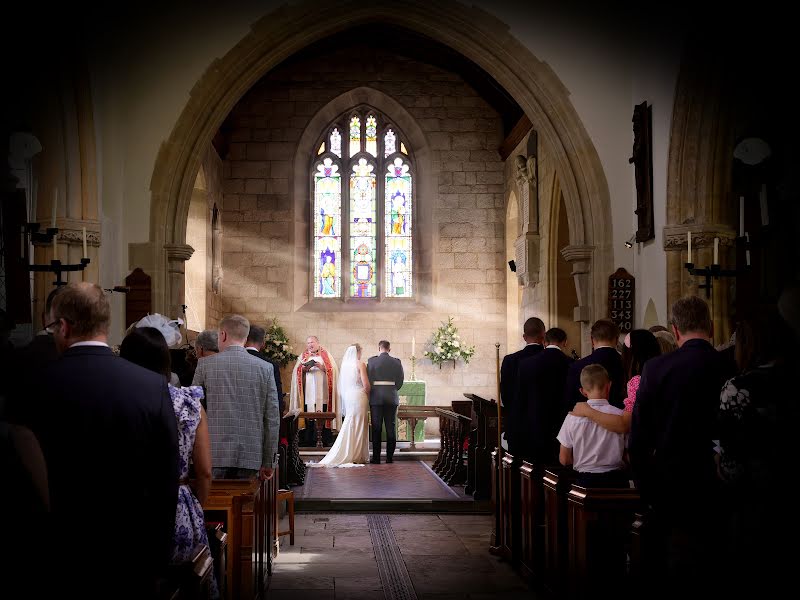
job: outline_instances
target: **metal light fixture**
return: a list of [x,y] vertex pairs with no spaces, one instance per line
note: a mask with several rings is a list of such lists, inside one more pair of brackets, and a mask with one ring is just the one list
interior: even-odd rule
[[625,242],[625,247],[630,249],[631,248],[632,248],[635,241],[635,239],[636,235],[634,234],[626,241]]

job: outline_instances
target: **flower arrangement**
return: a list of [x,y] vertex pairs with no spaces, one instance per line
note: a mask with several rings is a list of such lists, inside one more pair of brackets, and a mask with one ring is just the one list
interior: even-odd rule
[[457,360],[463,359],[466,364],[475,352],[475,346],[465,346],[460,339],[457,329],[454,325],[452,317],[448,317],[447,323],[443,323],[434,333],[430,344],[433,349],[424,351],[424,356],[430,359],[434,364],[438,364],[440,369],[443,362],[452,360],[454,368]]
[[292,352],[293,348],[289,344],[288,337],[285,333],[282,327],[277,324],[277,319],[273,319],[272,324],[267,328],[264,347],[262,353],[268,358],[276,362],[283,367],[291,361],[297,360],[298,355]]

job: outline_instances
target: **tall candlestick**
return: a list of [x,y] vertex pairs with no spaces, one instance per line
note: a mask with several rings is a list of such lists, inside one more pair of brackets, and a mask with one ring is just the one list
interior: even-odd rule
[[688,231],[687,234],[688,256],[687,261],[688,263],[692,263],[692,252],[691,235],[691,231]]
[[713,264],[718,266],[719,262],[719,238],[715,236],[714,240],[713,253]]
[[55,188],[54,190],[52,210],[52,222],[51,227],[56,228],[57,209],[58,199],[58,188]]
[[767,188],[766,184],[762,184],[761,190],[759,195],[760,201],[761,221],[763,227],[769,225],[769,216],[767,198]]
[[414,356],[415,356],[415,338],[416,337],[412,336],[412,348],[411,355]]
[[57,239],[57,234],[54,234],[52,240],[53,251],[53,255],[52,260],[58,260]]
[[745,235],[746,249],[745,253],[746,257],[746,266],[750,266],[750,256],[749,241],[750,243],[749,237],[749,233],[746,232]]
[[87,247],[87,240],[86,229],[84,226],[82,229],[83,252],[82,257],[84,258],[88,258]]
[[739,223],[739,237],[743,237],[745,232],[744,231],[745,224],[744,223],[745,219],[744,196],[740,196],[739,199],[740,208]]

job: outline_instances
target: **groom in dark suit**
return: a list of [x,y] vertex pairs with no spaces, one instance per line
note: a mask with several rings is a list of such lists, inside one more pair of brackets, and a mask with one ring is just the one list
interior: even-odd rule
[[390,341],[383,340],[379,342],[380,354],[369,358],[367,364],[367,372],[371,387],[369,399],[372,428],[373,455],[370,462],[374,464],[380,464],[381,440],[381,424],[385,424],[387,438],[386,455],[386,463],[392,463],[396,442],[396,419],[399,402],[398,390],[403,386],[404,372],[400,360],[390,356]]

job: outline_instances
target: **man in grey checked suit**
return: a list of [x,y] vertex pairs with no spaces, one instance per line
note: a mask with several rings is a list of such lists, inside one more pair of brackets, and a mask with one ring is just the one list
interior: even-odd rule
[[403,386],[404,372],[400,360],[390,356],[390,343],[383,339],[379,344],[380,355],[369,358],[367,365],[367,370],[371,388],[369,399],[372,428],[373,454],[370,462],[374,464],[380,464],[382,424],[385,424],[387,438],[386,453],[386,463],[392,463],[396,442],[396,419],[399,402],[398,390]]
[[219,353],[198,362],[192,385],[202,385],[206,391],[208,422],[212,453],[213,478],[218,479],[229,478],[236,479],[251,478],[261,470],[269,475],[278,446],[279,418],[277,393],[272,365],[249,354],[244,347],[250,327],[249,321],[240,315],[234,315],[223,318],[219,325]]

